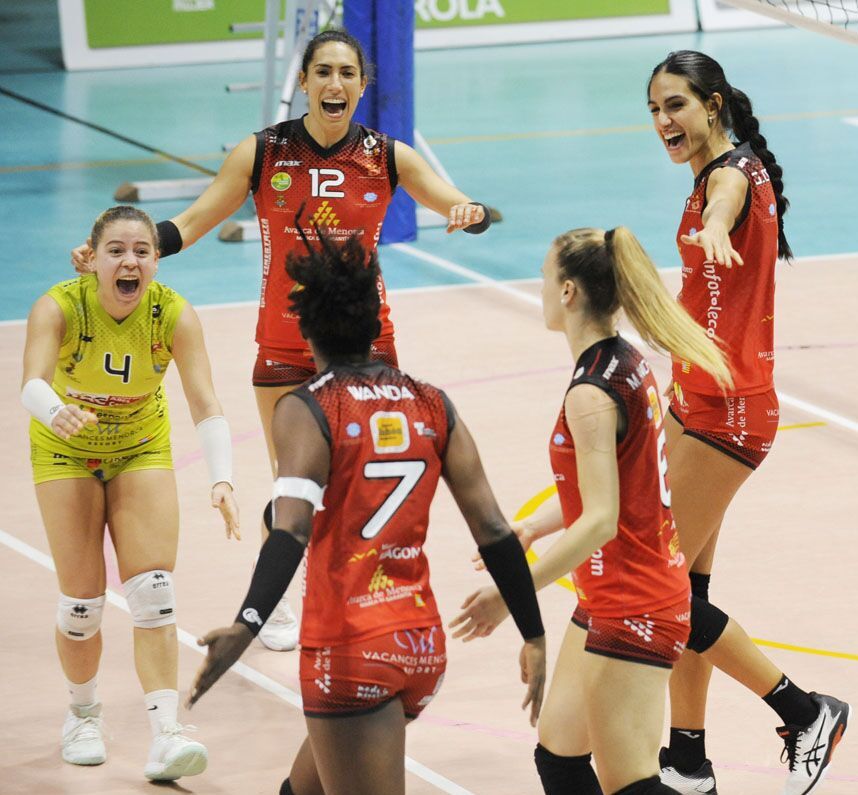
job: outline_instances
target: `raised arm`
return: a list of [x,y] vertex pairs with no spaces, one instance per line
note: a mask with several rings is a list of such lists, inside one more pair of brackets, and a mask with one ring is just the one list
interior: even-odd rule
[[31,415],[63,439],[67,439],[83,430],[85,425],[98,423],[96,415],[71,404],[66,404],[54,390],[51,385],[66,327],[63,312],[57,303],[49,295],[43,295],[35,302],[28,319],[24,354],[22,386],[22,403]]
[[744,264],[740,254],[733,247],[729,237],[742,213],[750,186],[747,178],[742,171],[731,167],[723,167],[716,170],[708,177],[706,195],[706,207],[702,215],[703,229],[693,235],[682,235],[682,242],[703,248],[707,260],[731,267],[734,260],[739,266]]
[[177,321],[172,340],[172,352],[182,383],[183,389],[198,436],[207,466],[211,484],[211,504],[221,512],[225,525],[227,537],[234,536],[240,540],[238,507],[233,495],[232,470],[232,453],[230,429],[214,390],[209,360],[198,315],[190,304],[185,304]]
[[395,141],[394,150],[396,166],[400,184],[414,200],[448,218],[447,233],[466,228],[475,234],[486,230],[491,222],[487,209],[481,204],[473,203],[471,199],[454,186],[443,180],[413,148],[400,141]]

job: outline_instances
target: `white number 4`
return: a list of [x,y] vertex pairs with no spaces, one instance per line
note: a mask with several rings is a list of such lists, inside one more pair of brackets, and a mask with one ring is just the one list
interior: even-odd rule
[[401,461],[369,462],[364,465],[364,476],[368,479],[381,479],[400,478],[399,482],[382,504],[360,531],[363,539],[372,539],[380,532],[407,498],[419,481],[426,468],[425,460],[405,460]]
[[345,197],[345,192],[331,189],[342,184],[345,178],[343,172],[337,169],[322,169],[312,168],[308,170],[311,177],[311,195],[315,197],[330,198],[341,198]]

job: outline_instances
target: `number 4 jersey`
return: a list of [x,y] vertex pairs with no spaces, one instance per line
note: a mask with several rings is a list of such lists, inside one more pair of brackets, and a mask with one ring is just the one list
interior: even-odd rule
[[[577,568],[573,574],[580,605],[591,615],[601,617],[630,617],[675,604],[688,595],[690,586],[671,510],[664,445],[665,439],[657,385],[647,362],[633,346],[618,336],[595,343],[578,357],[570,389],[582,384],[591,384],[606,392],[618,406],[618,428],[624,428],[616,444],[620,499],[617,535]],[[569,526],[581,515],[583,507],[578,487],[575,449],[566,420],[565,408],[561,408],[550,442],[550,459],[561,503],[565,527]]]
[[304,647],[323,647],[343,644],[397,630],[432,626],[441,622],[430,585],[428,563],[423,547],[426,537],[430,505],[436,489],[455,414],[443,392],[377,361],[354,366],[340,365],[330,367],[292,393],[307,403],[330,447],[330,474],[324,497],[324,510],[315,515],[307,559],[301,638]]
[[[322,148],[307,132],[302,118],[283,122],[256,133],[257,146],[251,187],[257,211],[263,245],[263,272],[256,340],[259,346],[269,352],[307,350],[307,345],[299,330],[297,315],[289,310],[289,296],[296,284],[285,272],[285,261],[290,253],[305,254],[306,248],[297,228],[296,214],[303,207],[301,226],[309,241],[318,241],[314,223],[335,239],[345,239],[356,234],[365,250],[372,251],[377,247],[383,220],[397,183],[393,139],[353,123],[343,139],[328,149]],[[383,280],[379,277],[381,340],[393,340],[393,331]]]
[[150,283],[139,304],[129,316],[117,323],[98,302],[96,275],[90,274],[55,285],[46,293],[56,301],[64,315],[65,329],[51,386],[64,401],[98,414],[98,425],[87,425],[80,434],[64,441],[35,419],[30,422],[30,439],[53,453],[74,457],[91,454],[93,458],[122,457],[169,444],[169,422],[166,399],[161,384],[172,357],[173,332],[186,300],[159,282]]

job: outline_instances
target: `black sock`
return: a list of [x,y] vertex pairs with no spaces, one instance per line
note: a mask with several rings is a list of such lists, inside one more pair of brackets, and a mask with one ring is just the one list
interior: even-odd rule
[[279,795],[294,795],[294,792],[291,786],[288,778],[282,782],[279,792]]
[[662,783],[657,775],[650,778],[637,781],[617,791],[613,795],[668,795],[671,793],[678,795],[676,790]]
[[778,714],[785,724],[801,727],[807,726],[817,718],[819,709],[807,693],[799,688],[783,674],[777,685],[767,695],[763,696],[763,701]]
[[591,754],[579,756],[559,756],[538,744],[535,750],[534,758],[545,795],[566,795],[573,792],[577,795],[602,795],[602,790],[591,763]]
[[698,770],[706,761],[705,740],[705,729],[685,729],[670,727],[670,742],[668,752],[668,757],[672,766],[682,773],[692,773]]

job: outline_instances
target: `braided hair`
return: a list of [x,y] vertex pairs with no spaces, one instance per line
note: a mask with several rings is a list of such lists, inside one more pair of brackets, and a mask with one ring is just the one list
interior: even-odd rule
[[285,264],[287,274],[298,284],[290,296],[290,309],[298,314],[301,333],[330,361],[368,354],[373,340],[378,336],[380,329],[378,317],[381,302],[378,284],[380,271],[376,252],[368,253],[361,244],[357,235],[352,235],[343,242],[334,241],[323,228],[314,223],[313,227],[319,239],[320,247],[311,245],[301,225],[300,217],[303,206],[296,216],[296,225],[307,249],[307,254],[290,253]]
[[747,142],[766,168],[775,194],[778,222],[778,253],[781,258],[791,259],[793,254],[785,236],[783,225],[783,217],[789,206],[789,202],[783,194],[783,170],[767,147],[767,140],[761,133],[758,119],[754,116],[751,102],[745,93],[730,85],[719,63],[705,53],[689,50],[673,51],[653,69],[648,86],[659,72],[665,72],[685,78],[693,92],[705,103],[717,92],[723,99],[719,112],[719,120],[724,130],[731,130],[739,142]]

